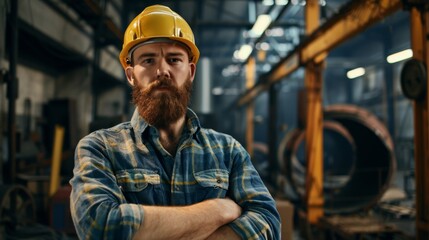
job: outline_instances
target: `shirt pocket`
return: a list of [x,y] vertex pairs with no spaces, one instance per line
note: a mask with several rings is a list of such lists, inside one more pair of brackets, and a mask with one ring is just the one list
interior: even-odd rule
[[128,202],[133,203],[145,203],[150,204],[155,200],[154,197],[156,195],[154,191],[155,188],[160,185],[160,176],[157,172],[153,170],[141,169],[131,169],[127,170],[122,170],[116,174],[117,182],[119,186],[126,198]]
[[203,194],[205,198],[216,198],[225,197],[227,191],[229,186],[229,174],[227,170],[219,169],[210,169],[194,173],[194,176],[198,184],[203,190]]

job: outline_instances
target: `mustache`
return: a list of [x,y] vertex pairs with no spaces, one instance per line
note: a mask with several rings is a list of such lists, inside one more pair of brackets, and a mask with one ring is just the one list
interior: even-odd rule
[[176,87],[173,83],[173,80],[168,78],[159,78],[153,81],[153,82],[149,84],[148,89],[149,90],[151,90],[162,87],[162,88],[175,89],[176,89]]

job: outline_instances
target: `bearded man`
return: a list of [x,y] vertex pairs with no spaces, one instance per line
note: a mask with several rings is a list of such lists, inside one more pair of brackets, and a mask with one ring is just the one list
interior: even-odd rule
[[98,130],[83,138],[76,147],[74,175],[70,182],[72,186],[71,201],[71,211],[77,234],[82,239],[280,239],[280,220],[274,201],[251,162],[249,155],[241,145],[231,136],[201,127],[198,117],[188,106],[199,55],[191,29],[184,19],[167,7],[158,4],[147,8],[131,22],[125,33],[120,59],[129,83],[132,87],[133,102],[136,107],[132,120],[108,129]]

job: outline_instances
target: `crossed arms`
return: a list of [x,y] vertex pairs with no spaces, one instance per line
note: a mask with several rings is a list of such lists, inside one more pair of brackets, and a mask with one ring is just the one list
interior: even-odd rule
[[117,183],[118,179],[113,171],[112,162],[107,161],[108,157],[103,144],[99,140],[87,139],[79,144],[76,152],[74,173],[74,177],[70,182],[72,186],[71,201],[71,210],[73,221],[80,239],[143,239],[182,239],[235,239],[280,239],[280,222],[278,213],[275,207],[275,203],[256,171],[251,164],[249,157],[243,150],[236,154],[232,154],[234,159],[234,170],[230,172],[227,199],[221,196],[189,205],[179,206],[153,206],[131,203],[126,199]]
[[229,199],[211,199],[193,205],[181,207],[165,207],[143,206],[144,212],[144,219],[138,231],[134,236],[134,239],[241,239],[230,227],[225,225],[234,220],[241,215],[241,209],[236,203]]

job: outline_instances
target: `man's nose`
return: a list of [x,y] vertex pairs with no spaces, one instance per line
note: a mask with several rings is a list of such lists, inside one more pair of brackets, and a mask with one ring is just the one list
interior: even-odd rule
[[156,74],[158,78],[164,77],[162,78],[170,78],[169,66],[167,62],[165,60],[161,60],[158,65]]

